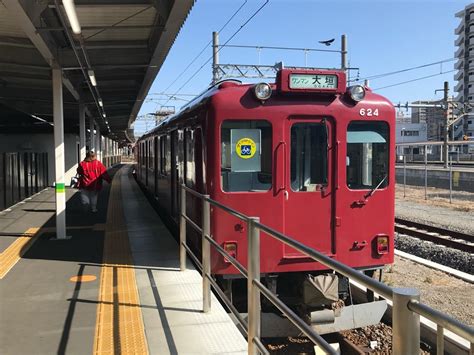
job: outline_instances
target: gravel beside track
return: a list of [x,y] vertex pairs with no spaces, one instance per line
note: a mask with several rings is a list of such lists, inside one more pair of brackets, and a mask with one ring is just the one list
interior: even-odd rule
[[395,256],[395,261],[393,265],[387,266],[385,268],[382,281],[392,287],[413,287],[419,290],[421,295],[421,301],[431,307],[447,314],[470,326],[474,326],[474,285],[463,281],[447,274],[441,271],[435,270],[408,260]]
[[[424,200],[424,193],[421,189],[407,188],[407,197],[403,199],[403,186],[397,185],[395,205],[395,215],[398,217],[421,223],[431,224],[431,225],[474,235],[474,194],[470,193],[463,193],[463,197],[462,201],[453,200],[453,204],[449,204],[449,200],[446,199],[446,193],[443,198],[436,198],[434,196],[429,196],[428,200]],[[437,193],[437,196],[441,195],[444,190],[436,189],[431,189],[433,194]]]
[[452,230],[474,235],[474,211],[462,211],[452,208],[430,205],[429,203],[417,202],[400,199],[396,199],[396,216],[402,218],[420,223],[424,223]]
[[395,248],[400,250],[420,257],[470,274],[474,274],[474,258],[473,254],[442,246],[426,241],[421,241],[420,239],[404,235],[398,234],[395,239]]

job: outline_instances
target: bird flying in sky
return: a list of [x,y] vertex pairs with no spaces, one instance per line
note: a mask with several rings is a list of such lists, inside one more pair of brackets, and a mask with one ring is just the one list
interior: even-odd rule
[[335,39],[333,38],[325,41],[319,41],[319,43],[324,44],[327,46],[329,46],[333,43]]

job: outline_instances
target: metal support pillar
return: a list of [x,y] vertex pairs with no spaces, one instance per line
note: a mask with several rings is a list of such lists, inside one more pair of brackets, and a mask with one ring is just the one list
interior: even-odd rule
[[186,221],[184,216],[186,215],[186,197],[187,191],[182,187],[180,187],[181,191],[181,204],[180,208],[181,212],[180,219],[180,243],[179,247],[180,259],[180,270],[185,272],[186,268],[186,250],[184,246],[186,242]]
[[408,308],[408,303],[412,301],[420,301],[420,294],[418,290],[410,288],[393,288],[393,306],[392,314],[393,322],[392,326],[393,330],[392,341],[394,355],[419,354],[420,352],[420,316]]
[[52,69],[53,99],[54,132],[55,158],[55,185],[56,207],[56,239],[66,239],[66,206],[65,183],[65,159],[64,136],[63,105],[62,78],[62,71],[59,67]]
[[213,71],[213,78],[212,82],[213,84],[217,82],[219,78],[219,74],[218,71],[217,66],[219,63],[219,54],[218,56],[219,48],[219,33],[217,32],[213,32],[213,63],[212,67]]
[[95,146],[95,150],[97,157],[97,159],[101,160],[101,135],[100,128],[98,124],[96,124]]
[[341,35],[341,69],[345,71],[345,69],[346,71],[348,66],[347,63],[347,38],[345,34]]
[[446,117],[445,118],[444,139],[444,167],[448,169],[449,155],[448,150],[449,128],[449,114],[448,116],[449,108],[448,102],[449,88],[449,82],[445,81],[444,84],[444,95],[445,113]]
[[255,218],[248,219],[247,226],[248,250],[248,279],[247,277],[248,287],[248,354],[259,354],[258,348],[253,339],[260,339],[261,323],[261,315],[260,292],[258,288],[254,283],[254,280],[260,282],[260,232],[254,223],[259,221],[259,218]]
[[406,157],[403,151],[403,193],[404,199],[406,196]]
[[440,325],[438,323],[437,328],[437,345],[436,347],[437,355],[444,355],[444,328]]
[[80,135],[79,158],[81,160],[85,158],[86,152],[86,138],[85,117],[85,107],[83,103],[79,103],[79,131]]
[[94,128],[95,130],[94,118],[92,117],[90,117],[89,124],[90,129],[89,138],[90,143],[89,150],[90,151],[95,151],[95,141]]
[[210,259],[211,255],[210,250],[210,242],[205,238],[210,236],[210,204],[208,200],[210,195],[203,195],[202,228],[202,267],[203,289],[203,312],[206,313],[210,311],[211,307],[211,286],[209,278],[211,277],[211,268]]
[[452,202],[452,158],[450,159],[449,170],[449,198],[451,204]]
[[425,201],[427,198],[427,187],[428,173],[428,169],[427,164],[428,166],[428,160],[427,145],[424,145],[424,163],[425,167],[424,182],[424,187]]

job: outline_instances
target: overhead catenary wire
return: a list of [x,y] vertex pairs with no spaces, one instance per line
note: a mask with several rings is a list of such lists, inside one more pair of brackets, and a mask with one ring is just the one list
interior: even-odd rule
[[443,72],[434,74],[433,74],[426,76],[421,77],[405,81],[389,85],[381,87],[375,88],[372,90],[379,90],[397,86],[413,82],[430,78],[449,73],[456,71],[457,70],[451,70]]
[[366,80],[373,80],[389,76],[406,72],[410,71],[424,68],[449,62],[459,59],[457,58],[448,58],[450,59],[446,59],[434,62],[407,68],[394,71],[375,75],[365,77],[355,80],[351,80],[354,82],[358,82]]
[[[254,18],[269,2],[269,0],[266,0],[264,4],[259,7],[239,28],[235,31],[225,43],[218,48],[217,53],[224,47]],[[173,96],[178,94],[180,90],[196,76],[204,67],[206,65],[212,60],[213,56],[210,57],[204,62],[191,76],[173,95]],[[165,106],[168,102],[168,101],[164,104]]]
[[[178,81],[191,66],[204,52],[212,43],[212,38],[203,48],[191,61],[186,67],[175,79],[166,89],[164,89],[165,92]],[[241,5],[231,16],[226,22],[218,31],[219,32],[220,32],[226,28],[226,27],[232,20],[240,11],[246,4],[249,0],[245,0]]]

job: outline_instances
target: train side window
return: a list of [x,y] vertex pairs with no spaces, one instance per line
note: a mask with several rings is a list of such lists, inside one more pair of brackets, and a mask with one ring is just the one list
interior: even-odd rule
[[272,186],[272,126],[268,121],[262,120],[227,120],[223,122],[221,129],[221,184],[223,191],[230,192],[255,192],[268,191]]
[[186,129],[185,134],[185,155],[186,159],[185,172],[185,182],[187,187],[194,188],[195,186],[195,175],[196,171],[195,166],[195,130],[191,129]]
[[153,139],[150,139],[149,144],[149,168],[152,170],[154,170],[154,144]]
[[325,124],[319,123],[297,123],[292,125],[291,130],[291,187],[293,191],[316,191],[318,185],[326,185],[328,180],[327,173],[327,167],[328,163],[327,158],[327,130]]
[[160,137],[160,174],[162,175],[166,175],[166,168],[165,170],[166,162],[166,144],[167,136],[165,135]]
[[347,186],[352,189],[372,189],[376,187],[380,184],[379,188],[383,188],[388,185],[389,157],[389,127],[386,122],[376,121],[369,122],[361,121],[354,121],[349,124],[347,132],[347,151],[346,164]]

